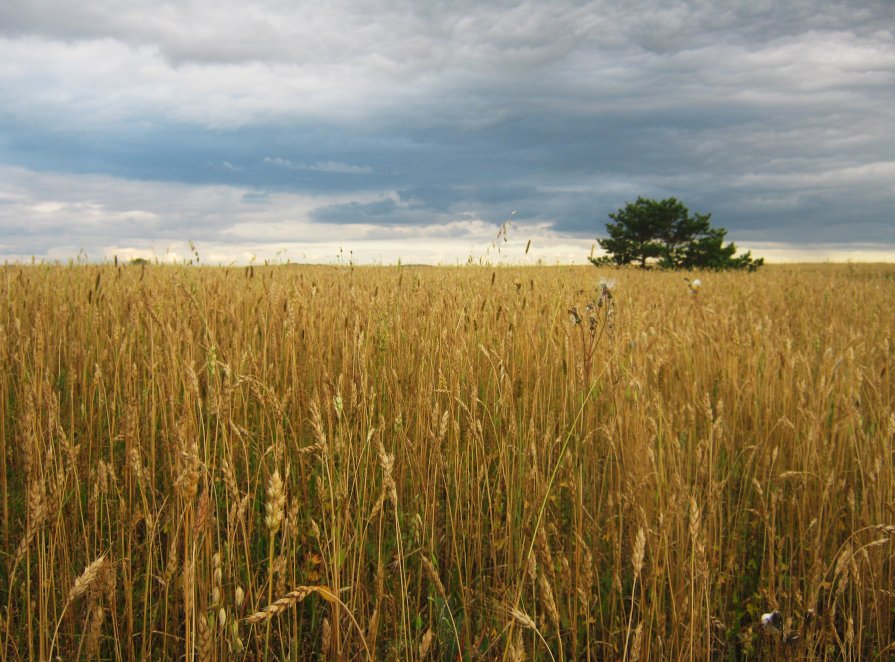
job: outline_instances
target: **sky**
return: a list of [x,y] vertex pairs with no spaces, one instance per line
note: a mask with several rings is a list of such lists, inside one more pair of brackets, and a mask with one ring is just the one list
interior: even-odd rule
[[672,1],[332,0],[323,3],[285,0],[3,0],[0,4],[0,260],[190,259],[190,241],[204,264],[262,261],[384,263],[585,262],[612,212],[640,197],[680,199],[692,212],[708,213],[738,246],[773,261],[838,260],[895,261],[895,1],[787,0]]

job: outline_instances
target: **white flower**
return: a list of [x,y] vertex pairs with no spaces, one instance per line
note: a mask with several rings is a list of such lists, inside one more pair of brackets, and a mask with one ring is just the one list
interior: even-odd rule
[[780,612],[775,610],[769,613],[766,613],[761,616],[761,622],[762,628],[771,633],[776,634],[782,632],[783,624],[783,618]]
[[616,279],[609,279],[602,277],[599,282],[599,287],[604,290],[611,290],[615,288],[616,284]]

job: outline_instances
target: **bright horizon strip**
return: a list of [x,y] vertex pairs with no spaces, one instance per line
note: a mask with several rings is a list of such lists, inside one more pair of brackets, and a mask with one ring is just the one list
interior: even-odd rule
[[[368,265],[423,264],[435,266],[449,266],[486,264],[494,266],[581,265],[588,264],[588,257],[596,243],[594,239],[540,238],[533,237],[529,254],[525,254],[527,238],[503,242],[474,242],[462,238],[415,241],[410,240],[291,242],[267,242],[241,245],[195,242],[200,264],[208,266],[246,265],[267,263]],[[767,264],[823,263],[895,263],[895,246],[855,244],[851,245],[801,245],[752,243],[748,244],[736,242],[740,252],[751,250],[754,257],[763,257]],[[107,246],[99,253],[84,253],[73,247],[59,247],[42,256],[20,255],[3,255],[2,262],[9,264],[89,262],[94,263],[113,262],[115,258],[124,263],[140,258],[153,262],[175,264],[188,262],[194,257],[187,242],[176,242],[163,247]],[[597,245],[592,253],[598,257],[602,252]]]

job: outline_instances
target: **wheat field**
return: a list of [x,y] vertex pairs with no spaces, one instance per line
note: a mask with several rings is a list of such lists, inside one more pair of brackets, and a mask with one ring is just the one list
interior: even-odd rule
[[[680,274],[576,267],[210,267],[108,265],[6,266],[0,270],[0,537],[0,648],[3,660],[307,660],[592,660],[885,659],[895,654],[895,314],[895,267],[882,265],[771,266],[753,274],[703,274],[696,294]],[[761,627],[761,615],[777,610],[783,619],[777,631]]]

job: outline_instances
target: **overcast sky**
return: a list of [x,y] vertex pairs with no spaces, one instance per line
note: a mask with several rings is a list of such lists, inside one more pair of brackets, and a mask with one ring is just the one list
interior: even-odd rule
[[[0,5],[0,259],[110,259],[114,255],[183,259],[192,240],[205,263],[257,260],[327,261],[343,260],[463,263],[468,260],[584,261],[612,211],[639,197],[678,197],[693,211],[708,212],[739,246],[772,259],[895,259],[895,2],[800,0],[660,1],[336,0],[323,3],[282,0],[1,0]],[[507,242],[494,242],[500,225],[511,218]]]

